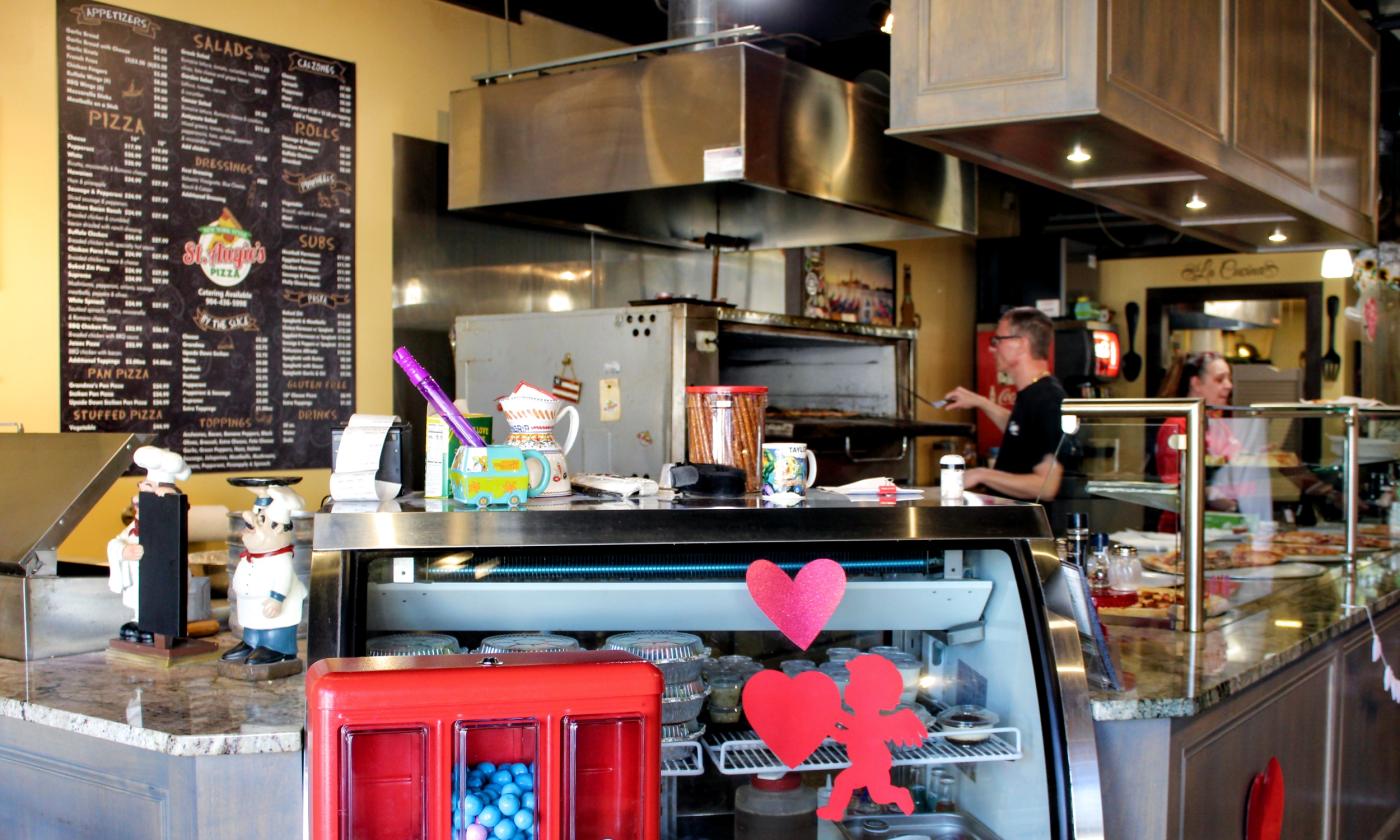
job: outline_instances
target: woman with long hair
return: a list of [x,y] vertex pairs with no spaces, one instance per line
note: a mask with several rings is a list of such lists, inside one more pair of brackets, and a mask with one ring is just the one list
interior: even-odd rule
[[[1220,354],[1207,351],[1179,357],[1168,372],[1158,396],[1169,398],[1202,398],[1207,405],[1206,454],[1226,461],[1240,452],[1241,444],[1221,416],[1222,412],[1208,407],[1228,405],[1233,388],[1230,363]],[[1160,428],[1156,440],[1155,459],[1158,475],[1164,483],[1175,484],[1180,482],[1181,453],[1170,445],[1172,435],[1186,435],[1186,418],[1176,417],[1165,421]],[[1207,490],[1207,507],[1216,510],[1234,511],[1239,509],[1237,488],[1211,488]],[[1177,530],[1177,514],[1167,512],[1162,515],[1158,524],[1158,531],[1171,532]]]

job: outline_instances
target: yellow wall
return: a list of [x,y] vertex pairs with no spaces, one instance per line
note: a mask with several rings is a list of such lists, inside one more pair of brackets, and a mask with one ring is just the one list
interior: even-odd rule
[[[896,249],[900,282],[899,293],[902,301],[903,265],[911,265],[914,303],[922,320],[917,347],[915,390],[928,400],[937,400],[958,385],[972,386],[974,381],[973,359],[976,295],[975,239],[960,236],[932,239],[880,243],[880,247]],[[936,458],[933,453],[934,439],[922,438],[917,441],[919,473],[916,478],[920,485],[932,485],[936,473]],[[948,422],[975,422],[971,412],[936,411],[916,401],[918,419]]]
[[[450,91],[470,85],[474,74],[613,47],[615,42],[528,15],[522,25],[512,25],[435,0],[246,0],[235,3],[190,3],[177,0],[118,0],[117,5],[354,62],[358,87],[356,94],[357,410],[374,413],[391,411],[392,136],[401,134],[445,142]],[[5,0],[0,5],[0,249],[0,387],[0,421],[20,421],[31,432],[57,432],[59,412],[58,154],[56,12],[53,0]],[[61,548],[64,558],[104,557],[104,543],[119,528],[118,513],[134,492],[134,479],[122,479]],[[227,485],[222,474],[201,474],[184,485],[193,503],[246,507],[249,495]],[[326,492],[329,470],[295,470],[304,477],[303,494],[313,506]]]
[[[1123,313],[1128,301],[1137,301],[1146,318],[1146,293],[1149,288],[1259,284],[1276,284],[1323,281],[1324,296],[1338,295],[1344,308],[1350,300],[1351,283],[1349,279],[1321,279],[1321,252],[1290,253],[1195,256],[1124,260],[1106,260],[1099,263],[1099,301],[1114,311],[1126,354],[1126,324]],[[1323,381],[1323,398],[1334,398],[1343,395],[1346,383],[1350,381],[1353,362],[1349,353],[1354,333],[1340,312],[1337,322],[1336,350],[1343,358],[1343,372],[1335,382]],[[1275,339],[1274,362],[1281,367],[1295,366],[1299,349],[1299,337],[1305,327],[1291,325]],[[1146,371],[1133,384],[1120,380],[1112,386],[1112,396],[1123,397],[1144,396]],[[1234,260],[1234,266],[1248,269],[1272,263],[1278,270],[1267,277],[1230,272],[1229,260]],[[1212,262],[1214,277],[1192,280],[1188,267],[1201,265],[1206,259]],[[1146,324],[1140,320],[1135,349],[1145,358]],[[1303,308],[1284,309],[1283,318],[1303,319]],[[1322,330],[1317,337],[1318,346],[1325,352],[1326,320],[1324,309]]]

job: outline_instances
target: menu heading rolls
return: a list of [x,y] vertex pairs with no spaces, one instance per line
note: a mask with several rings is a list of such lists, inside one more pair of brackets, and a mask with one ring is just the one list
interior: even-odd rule
[[332,427],[354,413],[354,316],[355,66],[349,62],[104,4],[61,0],[58,5],[62,430],[154,432],[162,445],[181,452],[193,469],[205,471],[329,467]]

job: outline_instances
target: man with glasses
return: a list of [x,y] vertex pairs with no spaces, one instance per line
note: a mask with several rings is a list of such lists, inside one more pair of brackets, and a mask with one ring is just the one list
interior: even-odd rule
[[1032,307],[1018,307],[1003,314],[991,339],[991,348],[997,372],[1009,375],[1017,389],[1016,401],[1010,410],[995,404],[989,398],[961,386],[946,394],[947,409],[979,409],[1005,433],[994,468],[975,468],[966,471],[965,484],[969,490],[980,486],[994,493],[1018,499],[1053,499],[1058,491],[1063,470],[1055,457],[1060,438],[1060,409],[1067,392],[1050,372],[1050,356],[1053,326],[1047,315]]

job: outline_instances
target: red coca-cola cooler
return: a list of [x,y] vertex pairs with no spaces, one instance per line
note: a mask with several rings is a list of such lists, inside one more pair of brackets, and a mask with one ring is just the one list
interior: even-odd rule
[[659,828],[661,672],[633,655],[614,651],[325,659],[312,666],[307,677],[312,839],[325,840],[657,840]]

